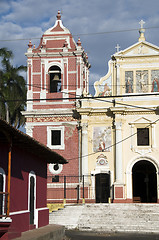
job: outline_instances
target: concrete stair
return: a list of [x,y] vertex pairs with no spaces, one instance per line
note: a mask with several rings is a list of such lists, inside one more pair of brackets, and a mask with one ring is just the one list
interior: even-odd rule
[[49,214],[49,224],[56,224],[65,226],[65,228],[69,229],[73,229],[78,228],[79,220],[82,215],[83,210],[85,206],[83,205],[66,205],[64,209],[60,209],[57,211],[53,212]]
[[68,229],[77,229],[83,231],[89,231],[112,232],[129,232],[152,233],[159,233],[159,204],[142,204],[138,203],[128,204],[123,204],[117,203],[119,204],[96,204],[74,205],[69,205],[65,206],[65,208],[60,210],[56,212],[50,213],[50,224],[55,224],[64,225]]

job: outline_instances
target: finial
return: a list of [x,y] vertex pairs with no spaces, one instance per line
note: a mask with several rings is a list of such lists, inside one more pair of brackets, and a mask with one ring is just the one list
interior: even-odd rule
[[29,48],[33,48],[31,47],[33,46],[30,39],[28,46]]
[[78,46],[81,46],[81,41],[79,36],[77,43]]
[[119,52],[120,48],[120,45],[118,43],[117,46],[114,48],[116,48],[116,52]]
[[57,17],[57,20],[61,20],[61,14],[59,9],[58,12],[58,13],[56,17]]
[[44,48],[46,48],[46,44],[44,40],[43,39],[42,46]]
[[143,26],[145,23],[142,19],[139,23],[141,26],[141,28],[142,30]]
[[143,26],[145,23],[142,19],[139,23],[141,27],[139,31],[140,35],[139,39],[139,43],[141,41],[145,41],[145,35],[144,37],[145,29],[144,30]]
[[65,40],[64,47],[68,47],[68,43],[66,39]]

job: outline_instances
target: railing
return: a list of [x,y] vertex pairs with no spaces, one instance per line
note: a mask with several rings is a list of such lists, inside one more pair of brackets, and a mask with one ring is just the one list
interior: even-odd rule
[[88,202],[86,203],[101,202],[109,202],[113,197],[113,186],[111,186],[110,181],[110,175],[109,173],[107,174],[88,175],[78,176],[68,176],[56,175],[48,176],[47,183],[48,183],[47,192],[47,202],[50,203],[83,203]]
[[8,217],[8,210],[7,212],[8,208],[8,193],[6,192],[0,192],[0,218],[5,217],[5,218]]
[[48,176],[48,177],[47,181],[50,186],[48,189],[48,202],[52,202],[51,201],[51,199],[55,202],[61,202],[66,199],[67,199],[67,202],[74,202],[78,203],[79,202],[83,202],[84,200],[89,198],[88,193],[88,188],[90,189],[88,182],[92,181],[90,180],[91,176],[66,176],[57,176],[53,175],[55,176]]

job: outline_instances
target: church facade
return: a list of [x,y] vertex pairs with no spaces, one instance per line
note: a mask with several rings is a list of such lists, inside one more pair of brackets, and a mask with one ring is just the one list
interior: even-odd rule
[[87,149],[87,154],[83,154],[82,161],[85,174],[92,177],[87,181],[90,186],[90,197],[97,202],[131,202],[154,203],[159,201],[159,179],[158,175],[159,171],[159,142],[158,138],[159,124],[158,108],[159,100],[159,47],[147,42],[144,35],[143,21],[141,21],[140,36],[137,43],[124,50],[116,52],[111,58],[109,62],[109,70],[107,74],[94,84],[96,92],[94,98],[89,97],[80,101],[81,106],[76,108],[81,117],[81,125],[85,127],[85,135],[82,140],[84,145],[89,147]]
[[[159,201],[159,149],[158,133],[159,129],[159,110],[158,106],[159,100],[159,47],[152,44],[145,40],[143,21],[139,22],[141,25],[138,42],[124,50],[116,52],[110,59],[108,73],[94,84],[95,90],[95,97],[89,96],[89,70],[90,66],[87,55],[82,48],[80,38],[76,44],[70,32],[62,23],[60,12],[58,12],[57,19],[54,26],[46,31],[42,36],[40,44],[36,49],[30,41],[26,55],[28,64],[28,78],[27,109],[24,113],[26,120],[26,133],[57,152],[70,162],[64,166],[55,164],[48,164],[48,170],[47,199],[49,203],[62,202],[64,198],[68,202],[75,202],[82,198],[89,202],[131,202],[154,203]],[[67,194],[65,188],[67,185]]]

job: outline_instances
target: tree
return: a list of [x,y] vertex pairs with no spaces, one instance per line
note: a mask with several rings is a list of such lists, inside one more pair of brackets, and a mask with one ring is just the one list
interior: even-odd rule
[[25,121],[24,117],[21,113],[21,111],[25,110],[26,102],[26,94],[27,90],[25,80],[20,74],[21,71],[26,71],[26,66],[13,67],[10,61],[13,56],[13,55],[12,51],[11,51],[6,48],[0,48],[1,65],[0,72],[0,117],[8,122],[12,125],[19,128],[20,126],[24,125]]

